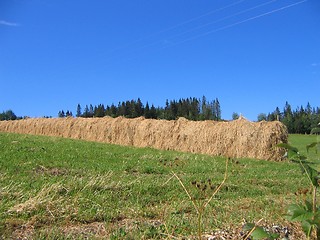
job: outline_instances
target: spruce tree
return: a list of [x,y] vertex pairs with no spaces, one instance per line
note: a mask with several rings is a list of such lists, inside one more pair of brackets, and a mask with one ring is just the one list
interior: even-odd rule
[[65,113],[64,110],[62,110],[58,112],[58,117],[60,118],[64,118],[65,117]]
[[93,117],[94,115],[94,108],[92,104],[90,104],[89,111],[89,117]]
[[111,117],[115,117],[120,116],[118,114],[118,110],[116,106],[113,104],[112,104],[110,108],[110,111]]
[[155,119],[157,119],[157,111],[154,105],[152,104],[151,108],[150,109],[150,118]]
[[147,119],[151,118],[150,115],[150,108],[148,102],[147,102],[145,107],[144,110],[144,117]]
[[144,115],[144,107],[142,103],[140,98],[138,98],[135,104],[135,110],[136,116],[137,116],[139,117]]
[[7,120],[14,120],[18,119],[18,118],[12,110],[6,110],[8,111],[3,111],[1,115],[0,113],[0,121]]
[[214,120],[218,121],[221,120],[221,110],[220,103],[217,97],[213,102],[213,116]]
[[84,111],[83,116],[84,118],[88,118],[90,114],[89,112],[89,108],[88,105],[86,105]]
[[77,106],[76,117],[81,117],[82,113],[81,112],[81,107],[79,103]]
[[291,107],[291,106],[286,100],[285,106],[283,112],[283,117],[282,121],[287,127],[289,133],[294,133],[294,118],[293,113]]

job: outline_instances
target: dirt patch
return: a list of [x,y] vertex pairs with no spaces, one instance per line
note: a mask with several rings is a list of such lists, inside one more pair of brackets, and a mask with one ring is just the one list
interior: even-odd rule
[[37,166],[37,167],[33,169],[33,172],[39,175],[43,175],[44,174],[54,176],[61,176],[66,174],[69,172],[66,169],[54,167],[52,168],[47,168],[41,165]]
[[246,157],[251,158],[273,160],[281,160],[284,153],[282,149],[276,148],[275,145],[282,142],[287,142],[288,135],[286,127],[281,123],[277,121],[271,122],[251,122],[243,118],[233,121],[226,122],[208,121],[192,121],[182,118],[173,121],[148,119],[141,117],[133,119],[104,117],[106,118],[66,118],[48,119],[42,118],[0,122],[0,132],[11,132],[25,134],[44,135],[103,142],[121,145],[141,147],[150,147],[159,149],[198,153],[220,156],[239,158]]
[[74,239],[78,238],[85,239],[89,239],[93,237],[100,238],[106,238],[110,235],[109,234],[106,228],[106,224],[102,222],[92,222],[94,223],[69,226],[61,228],[61,232],[63,232],[63,235],[71,237],[71,235]]

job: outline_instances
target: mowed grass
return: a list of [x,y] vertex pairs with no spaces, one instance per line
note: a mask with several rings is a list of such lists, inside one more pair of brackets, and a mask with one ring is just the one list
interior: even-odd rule
[[[197,235],[197,214],[189,198],[177,179],[173,176],[173,172],[178,175],[195,202],[200,203],[209,198],[224,176],[226,158],[169,151],[161,151],[147,148],[143,149],[52,137],[0,133],[0,238],[27,239],[153,239],[190,238]],[[306,178],[302,176],[298,166],[287,161],[273,162],[251,159],[230,159],[228,169],[228,178],[224,186],[208,205],[203,218],[203,233],[212,233],[218,229],[235,228],[241,227],[243,219],[250,221],[256,221],[262,218],[269,222],[280,224],[287,224],[284,218],[288,204],[303,196],[294,193],[309,186]],[[306,145],[316,140],[314,136],[290,135],[290,143],[304,150]]]

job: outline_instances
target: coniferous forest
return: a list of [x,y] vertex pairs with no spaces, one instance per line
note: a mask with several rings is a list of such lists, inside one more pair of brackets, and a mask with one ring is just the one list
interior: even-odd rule
[[305,107],[301,106],[296,108],[297,109],[292,109],[291,105],[287,101],[282,111],[278,107],[272,112],[268,114],[258,114],[258,121],[262,120],[271,121],[278,120],[286,125],[289,133],[306,134],[320,134],[320,107],[312,107],[309,102]]
[[[114,117],[123,116],[127,118],[134,118],[143,116],[148,119],[160,119],[173,120],[179,117],[184,117],[190,120],[214,120],[218,121],[221,120],[221,109],[219,100],[217,98],[212,101],[208,101],[203,95],[202,99],[192,98],[184,98],[177,100],[166,100],[165,107],[155,107],[152,103],[151,106],[148,102],[144,105],[140,99],[120,102],[116,105],[112,104],[108,105],[101,104],[93,106],[93,104],[87,105],[83,108],[79,103],[77,106],[75,117],[84,117],[84,118],[109,116]],[[73,116],[72,112],[68,110],[67,111],[61,110],[58,114],[59,117]]]
[[[130,100],[119,102],[116,106],[115,104],[107,105],[102,104],[96,105],[91,104],[83,106],[79,104],[77,105],[75,114],[69,110],[62,110],[58,112],[58,117],[83,117],[85,118],[111,116],[109,117],[117,117],[122,116],[128,118],[134,118],[143,116],[147,119],[160,119],[173,120],[182,117],[193,121],[209,120],[222,121],[221,112],[221,107],[218,98],[209,102],[204,95],[202,98],[182,98],[178,100],[166,100],[164,107],[155,106],[147,102],[144,105],[139,97],[137,100]],[[257,117],[257,121],[271,121],[278,120],[286,125],[289,133],[308,134],[320,134],[320,107],[312,107],[309,102],[305,107],[301,105],[293,110],[290,104],[286,102],[283,108],[276,107],[274,111],[267,114],[265,113],[260,113]],[[0,120],[11,120],[20,119],[23,117],[17,117],[12,110],[8,110],[0,113]],[[233,120],[238,118],[239,114],[234,112],[232,115]]]

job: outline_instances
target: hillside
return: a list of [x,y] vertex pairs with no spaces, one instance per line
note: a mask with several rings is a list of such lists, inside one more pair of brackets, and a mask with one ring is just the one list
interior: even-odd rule
[[[144,239],[166,238],[172,236],[179,238],[183,236],[190,237],[196,235],[196,214],[191,202],[179,183],[172,174],[177,174],[194,199],[200,202],[212,194],[213,189],[222,181],[226,158],[169,151],[162,151],[146,148],[124,147],[113,145],[52,137],[0,133],[0,187],[0,231],[2,237],[44,239],[87,238],[100,239],[105,238],[122,239],[127,238]],[[243,219],[250,221],[256,221],[263,218],[265,223],[275,223],[282,226],[288,226],[295,234],[299,234],[297,228],[283,219],[287,205],[294,200],[303,196],[294,194],[305,186],[306,180],[301,174],[297,166],[288,162],[273,162],[250,159],[231,159],[229,163],[228,176],[226,183],[207,208],[204,217],[204,234],[212,234],[219,229],[232,229],[229,231],[237,231],[241,228]],[[292,135],[289,140],[299,143],[302,138],[304,143],[313,140],[311,136]],[[205,189],[195,186],[195,182],[202,186],[207,185],[213,187]]]

